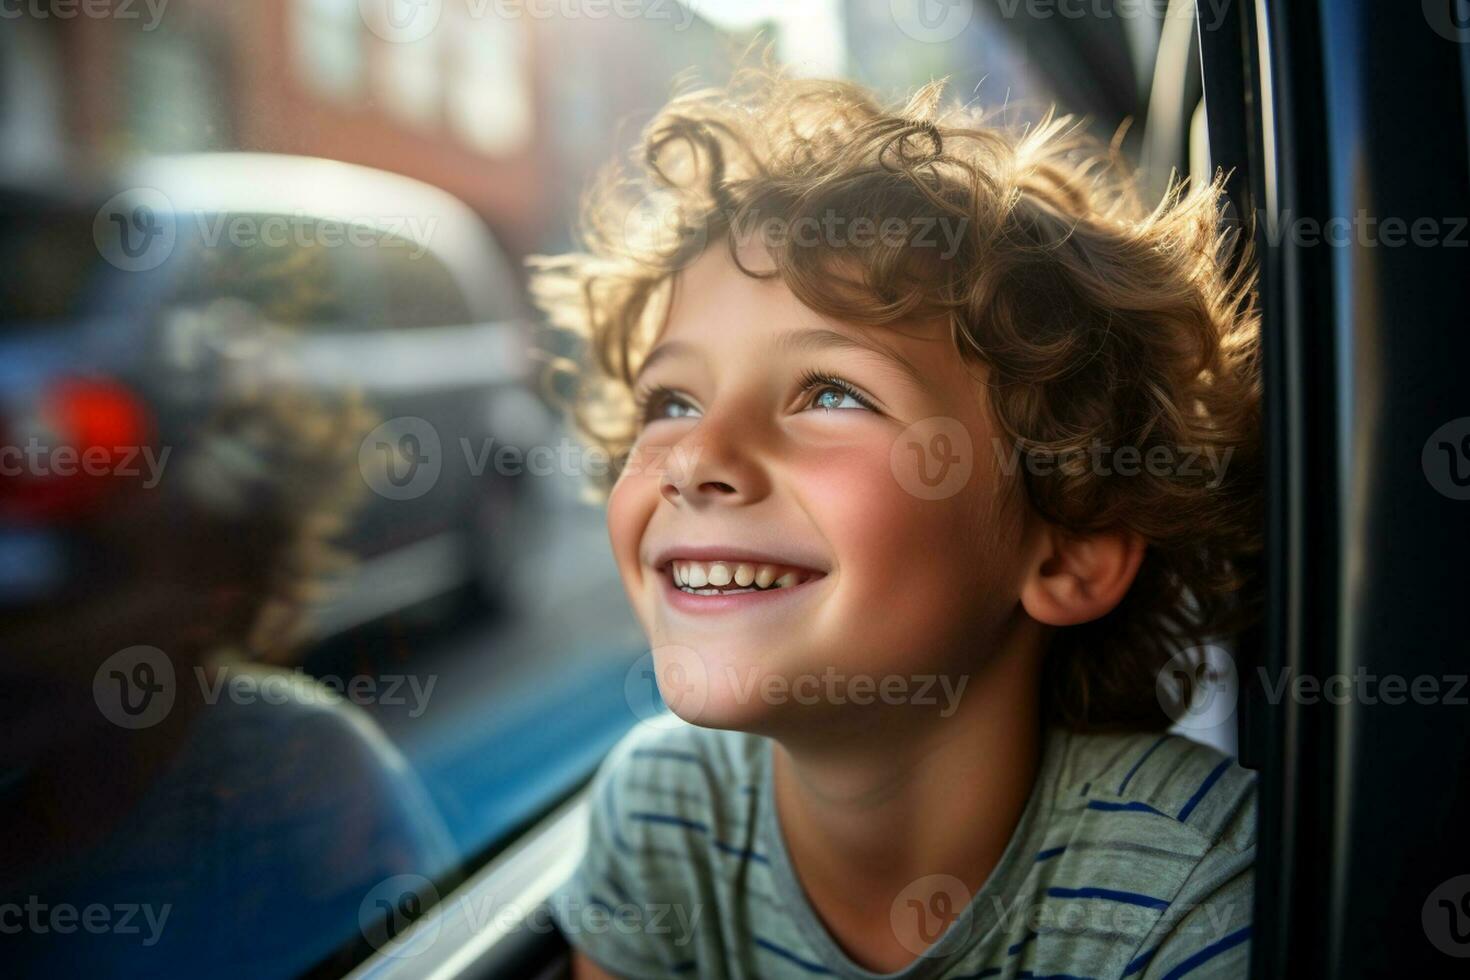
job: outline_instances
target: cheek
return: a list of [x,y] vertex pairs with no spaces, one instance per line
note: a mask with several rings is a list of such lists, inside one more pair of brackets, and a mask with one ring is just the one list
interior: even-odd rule
[[820,465],[804,465],[796,473],[810,507],[838,561],[842,598],[833,625],[859,637],[881,635],[883,644],[935,644],[974,628],[995,606],[987,599],[1002,601],[1014,549],[1002,545],[1006,535],[987,516],[994,512],[987,473],[977,466],[967,485],[949,498],[924,500],[904,490],[890,469],[888,439],[824,455]]
[[625,476],[614,485],[607,501],[607,520],[610,543],[620,576],[636,610],[642,615],[639,599],[644,570],[639,557],[639,548],[645,530],[659,498],[659,480],[655,475],[640,474]]

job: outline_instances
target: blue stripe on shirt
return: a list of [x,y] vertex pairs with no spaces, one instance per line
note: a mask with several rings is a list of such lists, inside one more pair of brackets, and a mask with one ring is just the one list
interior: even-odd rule
[[[658,823],[679,826],[706,834],[710,833],[708,825],[701,822],[673,815],[644,811],[633,811],[628,814],[629,818],[651,823]],[[769,861],[766,856],[747,848],[743,848],[720,840],[712,840],[713,845],[722,852],[768,865]]]
[[1193,810],[1225,772],[1232,765],[1232,760],[1227,758],[1220,763],[1206,778],[1180,812],[1177,819],[1181,822],[1185,822]]
[[1095,887],[1071,888],[1051,887],[1047,889],[1047,896],[1061,898],[1079,898],[1086,899],[1093,898],[1113,901],[1119,903],[1160,910],[1167,909],[1169,905],[1167,901],[1142,894]]
[[754,937],[754,941],[757,946],[800,966],[809,972],[817,974],[832,974],[831,970],[821,964],[806,960],[787,949],[760,937]]
[[1137,760],[1129,770],[1119,787],[1117,793],[1121,795],[1135,774],[1154,751],[1162,745],[1169,737],[1166,733],[1153,742],[1149,747]]
[[652,748],[639,748],[633,750],[631,756],[638,757],[667,758],[694,763],[704,768],[704,760],[697,753],[679,750]]
[[642,811],[634,811],[629,813],[629,818],[655,823],[663,823],[680,826],[708,833],[708,826],[700,822],[674,815],[661,814]]
[[1169,815],[1147,804],[1140,802],[1113,803],[1108,801],[1090,800],[1087,805],[1087,809],[1106,811],[1126,811],[1145,812],[1169,818]]
[[746,859],[753,860],[763,864],[769,864],[767,857],[748,848],[743,848],[717,840],[713,842],[715,847],[723,852]]
[[1157,951],[1157,947],[1155,949],[1140,955],[1130,962],[1122,975],[1125,978],[1143,969],[1152,959]]
[[611,877],[604,875],[603,880],[619,899],[622,903],[629,903],[630,899],[628,893],[615,881]]
[[1251,934],[1251,926],[1246,926],[1203,948],[1178,964],[1165,974],[1162,980],[1176,980],[1203,963],[1228,950],[1248,940]]

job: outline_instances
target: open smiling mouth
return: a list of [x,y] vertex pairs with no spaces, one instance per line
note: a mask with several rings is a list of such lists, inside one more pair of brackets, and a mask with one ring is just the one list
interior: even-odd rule
[[795,589],[804,584],[824,577],[825,573],[808,568],[784,564],[731,560],[703,560],[675,559],[665,563],[660,569],[665,579],[674,591],[688,596],[715,597],[763,594]]
[[679,590],[689,594],[702,595],[719,595],[792,588],[811,578],[819,577],[821,573],[792,566],[762,563],[711,561],[674,561],[669,563],[668,573]]

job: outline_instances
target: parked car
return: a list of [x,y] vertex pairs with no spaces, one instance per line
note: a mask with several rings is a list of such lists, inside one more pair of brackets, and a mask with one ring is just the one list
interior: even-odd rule
[[[259,483],[290,492],[291,473],[273,462],[280,447],[249,446],[251,406],[307,395],[322,404],[360,403],[373,427],[361,434],[356,493],[336,538],[354,564],[310,611],[311,632],[327,636],[454,591],[495,599],[514,549],[525,482],[494,456],[506,446],[519,453],[544,438],[550,418],[528,384],[533,367],[527,356],[529,321],[506,258],[482,220],[452,195],[408,178],[334,161],[269,154],[215,153],[149,158],[123,169],[108,188],[90,191],[31,186],[0,189],[7,268],[6,325],[0,333],[0,435],[19,454],[0,494],[0,602],[10,607],[91,588],[124,566],[99,554],[88,538],[89,516],[124,488],[177,479],[212,506],[249,513]],[[230,412],[238,416],[228,438],[208,438],[211,424]],[[91,447],[96,466],[64,465],[68,446],[80,461]]]

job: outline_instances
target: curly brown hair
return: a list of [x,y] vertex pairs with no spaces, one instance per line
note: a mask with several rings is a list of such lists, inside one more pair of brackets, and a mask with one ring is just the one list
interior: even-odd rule
[[[1032,126],[1010,123],[944,97],[944,81],[924,85],[905,105],[887,107],[853,82],[791,78],[765,66],[739,70],[728,86],[679,93],[647,126],[630,170],[613,162],[583,200],[582,252],[532,258],[532,293],[553,322],[587,342],[589,367],[576,372],[574,414],[583,433],[621,461],[635,436],[630,384],[664,317],[673,278],[706,248],[725,241],[736,263],[739,232],[761,214],[779,215],[790,225],[836,213],[849,221],[902,219],[904,237],[881,236],[862,247],[823,247],[792,239],[765,243],[774,271],[744,273],[780,277],[802,303],[823,314],[871,328],[929,316],[947,319],[958,354],[985,364],[990,414],[1019,451],[1064,461],[1064,466],[1024,468],[1017,479],[1036,515],[1077,535],[1126,527],[1149,545],[1136,581],[1115,610],[1096,621],[1058,631],[1047,654],[1042,696],[1047,718],[1077,730],[1152,729],[1169,723],[1155,688],[1159,672],[1179,653],[1242,628],[1256,616],[1260,601],[1252,570],[1263,532],[1258,318],[1250,254],[1222,219],[1222,177],[1202,186],[1176,180],[1157,207],[1146,206],[1116,149],[1097,142],[1072,118],[1048,113]],[[1223,473],[1148,466],[1131,476],[1077,463],[1094,447],[1134,447],[1142,460],[1162,446],[1172,460],[1190,451],[1228,460]],[[914,236],[935,219],[962,230],[948,255],[922,246]]]

